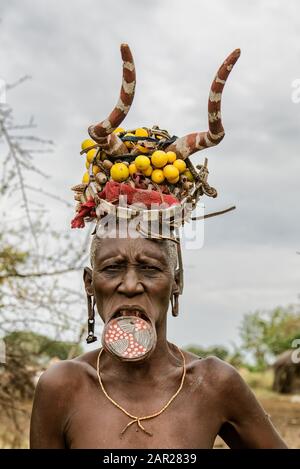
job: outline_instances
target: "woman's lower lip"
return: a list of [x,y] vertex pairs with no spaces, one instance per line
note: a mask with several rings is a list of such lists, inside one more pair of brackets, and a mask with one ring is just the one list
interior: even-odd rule
[[155,327],[151,320],[147,321],[135,316],[120,316],[116,318],[113,318],[106,323],[102,335],[102,342],[103,346],[110,354],[123,361],[139,361],[148,358],[155,348],[157,339]]

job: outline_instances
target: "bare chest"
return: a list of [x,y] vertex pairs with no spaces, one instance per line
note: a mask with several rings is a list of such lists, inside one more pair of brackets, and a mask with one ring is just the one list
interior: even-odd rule
[[220,419],[214,405],[207,396],[189,389],[188,385],[164,411],[154,417],[137,421],[132,417],[142,417],[153,415],[160,411],[168,401],[170,396],[163,396],[154,390],[147,395],[141,395],[131,399],[122,398],[118,401],[132,416],[127,415],[109,401],[103,394],[101,390],[92,390],[84,396],[78,396],[68,417],[65,429],[65,440],[69,448],[141,448],[145,449],[158,448],[211,448],[221,425]]

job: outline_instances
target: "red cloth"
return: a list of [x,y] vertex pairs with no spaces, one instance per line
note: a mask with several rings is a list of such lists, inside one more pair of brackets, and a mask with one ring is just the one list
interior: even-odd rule
[[127,196],[127,204],[130,205],[134,203],[143,203],[147,208],[151,208],[151,204],[161,204],[163,203],[169,206],[180,203],[177,198],[172,195],[168,194],[164,194],[160,192],[153,190],[139,189],[131,187],[129,184],[112,181],[108,181],[105,186],[104,190],[100,194],[99,192],[99,197],[113,203],[119,200],[120,195],[124,195]]
[[81,206],[80,210],[71,222],[71,228],[83,228],[85,225],[84,219],[85,217],[89,217],[96,216],[96,214],[95,210],[93,210],[95,206],[95,201],[91,198],[89,198],[86,203],[81,204]]
[[[151,208],[152,204],[164,204],[168,206],[171,206],[180,202],[172,195],[163,193],[153,190],[149,190],[133,188],[128,184],[124,183],[120,183],[113,181],[108,181],[105,186],[104,190],[98,194],[100,198],[107,200],[109,202],[114,203],[118,201],[120,196],[123,195],[127,196],[127,204],[130,205],[134,203],[143,203],[147,208]],[[96,217],[95,206],[95,201],[90,197],[86,202],[81,204],[80,210],[71,222],[71,228],[82,228],[85,226],[84,217]]]

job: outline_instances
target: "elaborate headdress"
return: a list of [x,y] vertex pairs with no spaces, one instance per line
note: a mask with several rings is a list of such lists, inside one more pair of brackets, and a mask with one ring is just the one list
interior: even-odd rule
[[[99,123],[90,126],[88,131],[91,138],[83,141],[81,154],[86,154],[86,171],[80,184],[74,186],[76,204],[76,215],[71,223],[72,228],[83,228],[86,222],[94,221],[98,222],[108,215],[113,215],[117,220],[139,218],[136,229],[143,234],[152,238],[170,238],[178,243],[177,228],[190,219],[194,219],[192,212],[201,196],[217,197],[217,191],[208,184],[208,176],[207,159],[201,164],[194,166],[189,157],[196,152],[217,145],[225,135],[221,115],[221,101],[223,89],[227,79],[240,54],[240,49],[234,50],[226,59],[219,69],[211,85],[208,103],[208,130],[203,132],[195,132],[179,138],[156,126],[149,128],[144,127],[128,130],[119,127],[128,113],[133,101],[136,82],[135,66],[129,46],[122,43],[121,50],[123,65],[123,79],[118,102],[108,117]],[[161,229],[162,220],[167,222],[170,232],[165,236]],[[180,290],[182,290],[182,266],[179,246],[179,270],[181,274]],[[203,216],[203,218],[223,213],[235,207]],[[158,221],[158,229],[152,228]]]

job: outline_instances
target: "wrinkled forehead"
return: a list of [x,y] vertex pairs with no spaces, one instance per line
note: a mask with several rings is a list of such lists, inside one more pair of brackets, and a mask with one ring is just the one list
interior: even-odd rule
[[94,263],[98,263],[110,258],[141,259],[154,259],[165,265],[169,265],[169,258],[167,246],[165,240],[156,240],[148,238],[144,238],[140,237],[135,239],[130,237],[114,237],[116,238],[108,237],[101,238],[96,236],[93,241],[93,253],[90,254],[93,256]]

